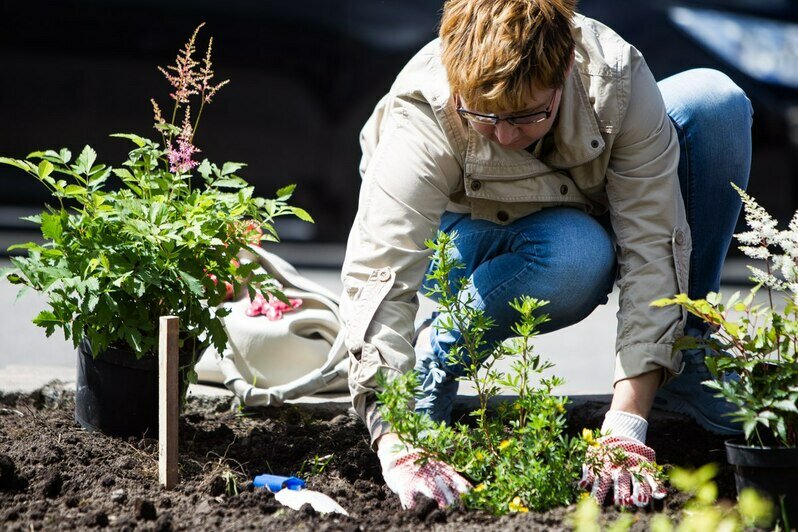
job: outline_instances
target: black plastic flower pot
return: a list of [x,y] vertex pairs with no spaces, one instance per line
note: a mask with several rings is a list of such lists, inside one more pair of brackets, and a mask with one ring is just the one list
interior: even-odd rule
[[[157,438],[159,429],[158,416],[158,359],[154,356],[147,356],[137,359],[132,351],[110,347],[94,358],[89,342],[84,339],[78,347],[77,381],[75,413],[75,420],[87,431],[98,431],[111,436]],[[186,378],[180,378],[179,397],[184,398],[187,387]],[[190,354],[180,354],[181,369],[190,361]]]
[[798,527],[798,447],[759,447],[749,446],[741,442],[727,441],[725,445],[728,463],[734,467],[736,486],[738,494],[745,488],[753,488],[773,500],[777,519],[781,519],[783,509],[791,527]]

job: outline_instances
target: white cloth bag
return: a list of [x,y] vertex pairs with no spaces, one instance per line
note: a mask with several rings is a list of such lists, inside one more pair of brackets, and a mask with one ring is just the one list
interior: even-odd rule
[[338,296],[320,285],[300,275],[291,264],[257,246],[250,246],[251,253],[240,257],[241,262],[257,261],[260,267],[255,273],[261,273],[261,269],[276,279],[283,287],[282,292],[289,298],[298,298],[303,301],[299,308],[284,313],[281,319],[272,321],[264,316],[249,317],[245,312],[251,304],[246,289],[237,300],[223,304],[232,311],[223,320],[229,339],[225,351],[220,355],[212,345],[206,349],[195,367],[200,382],[222,383],[229,389],[247,406],[262,406],[279,405],[288,400],[320,392],[347,391],[348,358],[341,326]]

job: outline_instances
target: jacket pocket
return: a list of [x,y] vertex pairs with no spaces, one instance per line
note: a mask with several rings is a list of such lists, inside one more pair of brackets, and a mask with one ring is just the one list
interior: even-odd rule
[[367,330],[378,308],[394,284],[396,273],[389,267],[372,270],[366,283],[359,289],[348,285],[346,289],[348,295],[353,298],[353,309],[349,316],[345,325],[347,329],[346,344],[350,352],[359,360],[363,348]]
[[588,211],[592,208],[590,202],[581,192],[568,175],[561,171],[533,177],[517,178],[505,178],[485,177],[474,174],[467,174],[463,177],[466,196],[470,204],[473,217],[506,225],[546,207],[568,205]]
[[389,364],[382,356],[377,348],[373,345],[369,343],[365,343],[357,354],[350,352],[350,363],[354,371],[350,370],[348,378],[349,389],[353,397],[363,394],[376,392],[378,388],[377,377],[378,373],[383,372],[387,378],[393,378],[401,372]]
[[467,173],[464,177],[464,185],[466,196],[473,199],[482,200],[490,200],[500,202],[545,202],[572,201],[584,198],[570,177],[563,172],[554,172],[532,177],[499,178]]

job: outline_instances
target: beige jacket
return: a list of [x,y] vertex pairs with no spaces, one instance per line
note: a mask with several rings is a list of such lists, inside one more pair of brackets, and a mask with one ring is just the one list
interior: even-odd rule
[[620,302],[617,333],[615,382],[664,366],[671,374],[680,372],[681,356],[672,354],[672,342],[683,333],[685,315],[678,307],[654,308],[649,305],[653,300],[686,291],[691,242],[677,175],[679,148],[676,132],[665,112],[661,94],[641,54],[611,30],[596,21],[576,15],[573,30],[576,42],[575,67],[564,86],[557,122],[549,135],[538,143],[534,153],[507,150],[483,137],[457,115],[440,58],[438,40],[429,43],[407,64],[362,130],[361,186],[359,209],[350,234],[342,276],[344,287],[341,314],[348,331],[347,344],[350,354],[349,382],[354,406],[371,431],[372,441],[386,430],[374,406],[377,371],[406,372],[414,367],[413,324],[418,304],[417,295],[430,255],[424,242],[435,235],[443,211],[470,212],[472,217],[505,225],[548,206],[572,205],[596,215],[609,211],[618,247]]

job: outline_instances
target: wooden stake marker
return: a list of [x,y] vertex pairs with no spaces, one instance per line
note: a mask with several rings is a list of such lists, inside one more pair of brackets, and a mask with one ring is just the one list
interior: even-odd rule
[[178,482],[178,462],[179,370],[178,340],[179,318],[174,316],[161,316],[159,326],[159,482],[168,489],[172,489]]

